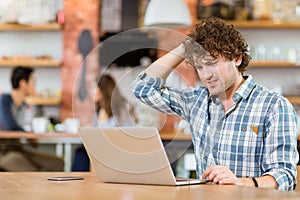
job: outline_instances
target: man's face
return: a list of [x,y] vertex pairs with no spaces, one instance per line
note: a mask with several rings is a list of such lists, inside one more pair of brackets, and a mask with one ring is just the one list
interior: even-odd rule
[[26,96],[31,96],[35,95],[35,77],[33,73],[32,72],[29,78],[28,83],[27,81],[24,88],[25,90]]
[[240,63],[241,59],[236,61],[231,61],[220,56],[216,59],[212,58],[209,54],[200,58],[194,57],[194,65],[197,71],[199,77],[202,82],[208,89],[211,95],[215,95],[219,96],[222,95],[226,95],[226,92],[233,88],[237,84],[238,77],[242,74],[238,71],[237,67]]

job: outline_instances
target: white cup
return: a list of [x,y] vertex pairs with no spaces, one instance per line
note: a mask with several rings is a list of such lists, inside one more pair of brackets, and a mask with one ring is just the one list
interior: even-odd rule
[[43,133],[47,132],[49,124],[49,120],[47,118],[43,117],[37,117],[39,118],[34,118],[32,122],[32,129],[34,133]]
[[65,131],[68,133],[75,133],[73,134],[77,133],[78,129],[80,125],[80,123],[79,119],[75,118],[67,118],[64,122]]

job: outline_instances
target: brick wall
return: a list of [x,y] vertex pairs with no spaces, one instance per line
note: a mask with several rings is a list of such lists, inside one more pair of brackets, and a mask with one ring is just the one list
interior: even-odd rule
[[86,29],[90,31],[93,39],[94,46],[98,45],[99,9],[100,0],[86,0],[82,1],[74,0],[64,0],[64,12],[65,20],[63,34],[63,54],[62,77],[62,95],[61,118],[63,120],[69,117],[78,117],[80,120],[82,125],[86,125],[92,123],[93,103],[92,93],[91,93],[90,89],[98,70],[97,54],[88,56],[87,63],[86,85],[87,85],[89,93],[87,98],[83,101],[80,100],[77,95],[78,85],[79,79],[77,77],[78,74],[80,78],[80,71],[83,58],[78,49],[78,40],[82,31]]
[[[87,0],[83,1],[73,0],[64,0],[64,12],[65,18],[64,31],[64,35],[62,77],[63,86],[62,91],[62,102],[61,115],[63,120],[69,117],[77,117],[81,120],[81,125],[89,125],[92,121],[92,115],[94,111],[93,95],[90,89],[89,91],[89,95],[86,100],[82,101],[77,97],[78,84],[80,81],[80,71],[83,58],[78,49],[77,43],[81,32],[85,29],[87,29],[91,31],[95,47],[98,43],[99,25],[99,12],[100,0]],[[86,83],[89,89],[93,83],[98,72],[98,54],[94,54],[88,56],[87,63],[87,68]],[[186,70],[184,62],[177,69],[186,79],[190,85],[194,85],[197,78],[195,73],[191,70]],[[174,47],[174,38],[169,35],[160,35],[160,47],[165,46],[164,48],[170,49]],[[197,7],[197,0],[186,0],[190,9],[194,23],[196,23],[197,17],[196,11]],[[173,124],[174,121],[179,120],[179,118],[168,116],[165,122],[164,129],[170,131],[174,129]],[[177,30],[184,34],[189,33],[190,28]],[[172,41],[167,40],[172,37]],[[163,55],[162,51],[159,56]]]
[[[170,49],[175,48],[178,43],[174,42],[175,41],[177,36],[179,41],[182,39],[180,35],[180,34],[174,32],[171,36],[169,30],[166,34],[162,33],[159,36],[159,49]],[[176,71],[180,73],[188,83],[190,86],[195,85],[197,79],[197,75],[194,70],[190,69],[191,68],[187,69],[185,64],[183,61],[176,69]],[[171,116],[166,116],[162,115],[162,120],[166,121],[164,122],[163,131],[173,131],[174,129],[174,123],[175,121],[179,121],[180,119],[179,117]],[[197,4],[198,0],[186,0],[190,10],[193,24],[197,24]],[[178,29],[179,32],[183,34],[188,34],[190,31],[192,27],[188,28],[182,29]],[[159,51],[159,56],[161,56],[167,52]]]

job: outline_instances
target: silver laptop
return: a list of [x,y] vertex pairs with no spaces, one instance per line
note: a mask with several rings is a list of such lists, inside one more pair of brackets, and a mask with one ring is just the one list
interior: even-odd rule
[[85,127],[79,127],[79,133],[80,137],[86,149],[93,167],[98,177],[102,182],[121,183],[143,184],[166,185],[181,185],[207,183],[207,180],[191,179],[186,179],[182,178],[176,180],[172,170],[157,129],[150,127],[127,127],[107,128]]

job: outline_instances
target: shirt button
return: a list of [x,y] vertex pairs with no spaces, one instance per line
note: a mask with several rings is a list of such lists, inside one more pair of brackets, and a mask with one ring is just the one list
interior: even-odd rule
[[144,73],[142,73],[137,76],[141,79],[142,79],[147,75]]

